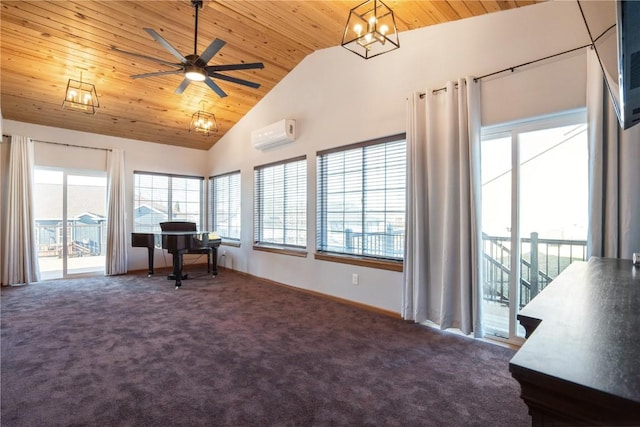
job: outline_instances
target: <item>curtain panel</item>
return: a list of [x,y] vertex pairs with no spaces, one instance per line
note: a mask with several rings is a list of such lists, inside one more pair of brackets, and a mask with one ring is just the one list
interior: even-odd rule
[[126,274],[128,270],[128,250],[126,228],[126,203],[125,180],[124,153],[122,149],[112,149],[107,156],[107,234],[105,275],[111,275]]
[[483,334],[481,310],[482,292],[482,269],[480,158],[480,85],[472,76],[455,82],[447,83],[445,91],[428,91],[423,98],[414,93],[408,101],[407,125],[407,209],[402,314],[404,319],[420,323],[428,320],[439,324],[442,329],[458,328],[465,334],[474,333],[478,338]]
[[39,272],[37,254],[35,228],[33,180],[34,182],[34,143],[27,137],[12,135],[9,150],[9,161],[7,175],[5,215],[3,219],[4,223],[4,241],[2,245],[3,268],[2,273],[2,285],[25,284],[39,281]]
[[593,256],[631,259],[634,252],[640,252],[640,124],[623,131],[619,125],[595,51],[589,49],[587,55],[587,109],[589,132],[589,221],[587,257]]

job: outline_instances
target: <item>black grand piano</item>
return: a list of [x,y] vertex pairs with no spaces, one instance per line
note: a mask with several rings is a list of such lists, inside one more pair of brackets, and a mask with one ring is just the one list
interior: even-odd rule
[[162,233],[132,233],[132,247],[146,247],[148,251],[148,276],[154,275],[153,263],[155,247],[162,247],[172,254],[173,272],[168,278],[175,281],[176,288],[180,287],[183,279],[188,279],[187,275],[183,275],[183,254],[188,253],[207,254],[207,271],[215,277],[217,273],[217,249],[221,243],[221,237],[216,232],[198,232],[195,223],[191,222],[174,221],[160,223]]

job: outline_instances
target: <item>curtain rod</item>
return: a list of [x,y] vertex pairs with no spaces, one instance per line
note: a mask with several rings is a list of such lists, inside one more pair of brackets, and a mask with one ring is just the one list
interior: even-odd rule
[[[55,142],[40,140],[32,139],[33,142],[44,143],[48,144],[64,146],[68,147],[81,148],[89,149],[100,150],[111,152],[113,150],[111,149],[98,147],[94,147],[72,144]],[[12,136],[10,135],[4,134],[1,136],[9,138]]]
[[[534,60],[514,66],[510,67],[494,72],[487,74],[474,78],[474,82],[492,76],[503,73],[509,71],[514,72],[518,68],[519,68],[552,58],[570,53],[575,51],[580,50],[593,45],[594,44],[590,43],[585,45],[558,53]],[[432,91],[433,95],[446,90],[446,86],[441,88],[435,89]],[[427,93],[421,93],[419,98],[423,98]],[[458,86],[456,83],[456,87]]]

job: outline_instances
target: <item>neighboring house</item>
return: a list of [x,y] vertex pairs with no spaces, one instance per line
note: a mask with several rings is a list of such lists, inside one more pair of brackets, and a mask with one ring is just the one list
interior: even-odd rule
[[139,207],[135,208],[133,212],[134,230],[138,230],[140,232],[155,232],[159,231],[159,223],[167,220],[167,214],[166,210],[157,209],[148,205],[140,205]]

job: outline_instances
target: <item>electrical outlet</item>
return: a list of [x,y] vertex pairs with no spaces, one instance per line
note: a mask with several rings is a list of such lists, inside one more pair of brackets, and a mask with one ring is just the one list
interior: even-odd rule
[[358,274],[354,273],[353,275],[352,273],[352,284],[355,285],[359,285],[359,278]]

